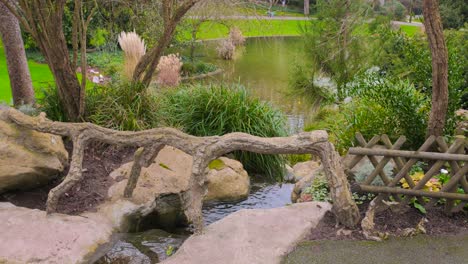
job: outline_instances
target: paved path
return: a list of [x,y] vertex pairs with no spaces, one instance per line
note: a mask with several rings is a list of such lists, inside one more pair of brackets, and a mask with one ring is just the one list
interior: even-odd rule
[[283,260],[282,264],[333,264],[337,263],[356,264],[370,263],[389,264],[464,264],[468,263],[468,234],[455,236],[439,237],[418,236],[413,238],[404,238],[392,239],[383,242],[363,241],[312,241],[300,243],[298,247]]
[[202,235],[191,236],[174,255],[161,264],[279,264],[286,254],[314,228],[323,217],[325,213],[331,209],[331,204],[312,202],[291,205],[282,208],[241,210],[228,216],[223,219],[208,226]]

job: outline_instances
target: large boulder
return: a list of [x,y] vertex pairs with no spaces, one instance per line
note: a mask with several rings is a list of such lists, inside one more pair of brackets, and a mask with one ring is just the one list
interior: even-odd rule
[[237,200],[245,198],[249,195],[250,183],[249,177],[242,164],[238,161],[222,157],[214,161],[210,165],[210,169],[207,175],[207,185],[208,191],[205,197],[205,201],[228,201]]
[[306,177],[310,177],[316,170],[320,165],[320,162],[315,161],[313,160],[312,160],[304,162],[300,162],[294,165],[292,169],[293,169],[293,173],[295,178],[295,182],[299,182],[302,178]]
[[[137,204],[142,204],[153,200],[161,194],[172,193],[180,193],[188,190],[193,160],[191,156],[173,147],[166,146],[160,152],[153,163],[148,167],[142,169],[136,188],[135,187],[131,201]],[[208,192],[206,196],[207,200],[238,200],[248,196],[250,185],[249,177],[247,173],[243,168],[241,163],[237,161],[222,157],[210,164],[210,168],[207,177],[207,183]],[[123,197],[123,192],[127,183],[131,168],[133,163],[129,162],[110,174],[111,177],[118,182],[110,188],[108,194],[112,201]]]
[[13,123],[8,119],[6,111],[0,108],[0,193],[10,190],[33,188],[48,182],[63,171],[68,161],[68,154],[64,147],[61,137],[49,134],[39,132],[21,127]]

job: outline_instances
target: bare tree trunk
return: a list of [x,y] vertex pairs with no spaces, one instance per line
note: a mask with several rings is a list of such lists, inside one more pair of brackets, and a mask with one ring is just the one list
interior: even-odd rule
[[310,0],[304,0],[304,15],[309,15],[310,13]]
[[176,27],[183,17],[194,5],[204,0],[190,0],[180,1],[181,3],[177,5],[171,0],[162,0],[162,9],[164,24],[164,33],[158,41],[158,44],[151,50],[141,58],[135,69],[133,76],[133,81],[136,82],[140,81],[147,86],[151,83],[152,77],[156,70],[157,66],[165,48],[169,45],[175,32]]
[[432,81],[433,85],[432,90],[432,104],[427,131],[427,135],[441,136],[443,134],[448,106],[448,53],[443,33],[443,29],[437,0],[423,0],[423,6],[424,22],[432,57]]
[[63,19],[66,0],[42,1],[17,0],[19,4],[13,2],[9,0],[0,0],[17,18],[26,31],[30,33],[38,45],[41,52],[44,56],[52,72],[58,91],[60,102],[66,115],[70,121],[78,121],[80,118],[80,105],[83,101],[83,93],[75,71],[74,63],[70,58],[63,30]]
[[35,98],[32,82],[29,70],[19,23],[16,17],[0,2],[0,35],[3,41],[6,57],[14,105],[17,106],[25,104],[34,104]]

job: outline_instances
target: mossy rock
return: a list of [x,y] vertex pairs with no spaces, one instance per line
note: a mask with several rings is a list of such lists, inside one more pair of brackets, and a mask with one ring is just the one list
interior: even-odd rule
[[214,169],[219,171],[225,168],[226,166],[224,162],[220,159],[216,159],[212,161],[211,161],[208,166],[210,170]]

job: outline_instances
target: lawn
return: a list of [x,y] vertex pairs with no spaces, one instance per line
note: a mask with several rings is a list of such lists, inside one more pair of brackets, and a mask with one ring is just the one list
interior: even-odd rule
[[[203,23],[200,28],[197,35],[197,39],[203,40],[206,39],[210,39],[223,38],[227,36],[230,28],[234,26],[239,28],[243,32],[244,36],[250,37],[263,36],[292,35],[299,35],[302,33],[301,28],[309,21],[289,20],[270,20],[255,19],[251,20],[234,20],[208,21]],[[187,31],[182,34],[184,39],[190,39],[190,28],[187,28]]]
[[[29,60],[28,63],[33,83],[33,86],[36,92],[36,97],[40,96],[41,92],[41,88],[53,84],[54,80],[49,68],[46,64],[42,64]],[[0,102],[2,102],[10,104],[12,100],[12,97],[8,72],[6,63],[6,59],[2,43],[0,41]]]
[[415,35],[417,33],[421,33],[422,31],[421,27],[416,26],[412,25],[400,25],[400,29],[406,34],[411,37]]

